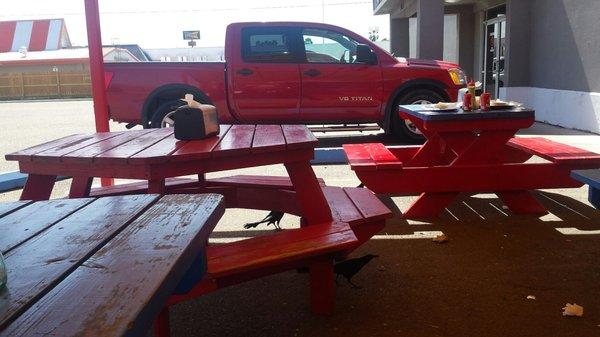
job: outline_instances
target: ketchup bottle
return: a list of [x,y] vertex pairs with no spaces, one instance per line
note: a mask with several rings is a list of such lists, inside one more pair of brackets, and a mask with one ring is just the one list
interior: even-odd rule
[[464,111],[471,111],[472,109],[472,94],[469,92],[468,92],[464,94],[463,98],[463,102],[462,107]]

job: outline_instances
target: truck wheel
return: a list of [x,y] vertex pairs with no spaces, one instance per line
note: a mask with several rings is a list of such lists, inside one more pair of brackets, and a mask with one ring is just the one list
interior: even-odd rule
[[174,111],[179,107],[187,103],[180,100],[175,100],[171,101],[168,101],[160,105],[152,116],[150,124],[150,128],[156,128],[173,127],[175,122],[174,117]]
[[443,100],[443,97],[435,91],[427,89],[421,89],[412,91],[400,97],[394,104],[392,112],[392,123],[391,127],[393,136],[412,143],[421,143],[426,139],[421,132],[413,123],[408,120],[401,119],[398,114],[398,105],[419,104],[430,104],[437,103]]

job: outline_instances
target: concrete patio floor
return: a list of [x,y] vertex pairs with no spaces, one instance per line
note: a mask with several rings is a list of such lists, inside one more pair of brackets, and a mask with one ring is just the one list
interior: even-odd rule
[[[363,289],[353,289],[341,279],[338,288],[335,314],[330,317],[314,317],[308,309],[308,276],[292,271],[230,287],[171,308],[172,336],[573,336],[600,336],[600,211],[593,209],[587,201],[587,186],[576,189],[538,191],[537,196],[551,213],[542,217],[511,215],[494,195],[464,196],[433,222],[404,221],[397,216],[389,221],[385,230],[352,254],[358,256],[368,253],[381,255],[353,279]],[[42,114],[34,110],[30,115],[20,104],[18,109],[25,116],[11,133],[1,135],[0,154],[5,153],[71,133],[92,131],[91,109],[87,100],[56,104]],[[262,217],[266,212],[234,209],[227,211],[210,239],[215,244],[267,233],[273,229],[263,227],[253,230],[243,230],[242,224]],[[521,133],[525,136],[539,135],[600,153],[600,136],[539,124]],[[356,186],[359,182],[347,165],[315,166],[315,172],[330,186]],[[356,137],[319,135],[323,146],[338,146],[344,142],[383,141],[381,135],[367,134]],[[285,175],[283,166],[274,166],[215,173],[211,177],[235,173]],[[577,303],[585,308],[584,316],[580,318],[562,317],[561,310],[565,303]],[[406,209],[414,197],[382,198],[396,212]],[[57,183],[53,197],[66,196],[69,180]],[[283,228],[298,227],[299,218],[287,214],[283,219]],[[444,244],[433,243],[431,238],[440,232],[445,233],[451,240]],[[0,194],[0,201],[17,200],[20,190]],[[4,171],[17,169],[1,158],[0,166]],[[0,117],[15,108],[0,103]],[[58,136],[55,130],[65,124]],[[533,294],[537,300],[525,299]],[[65,113],[50,115],[59,110]]]

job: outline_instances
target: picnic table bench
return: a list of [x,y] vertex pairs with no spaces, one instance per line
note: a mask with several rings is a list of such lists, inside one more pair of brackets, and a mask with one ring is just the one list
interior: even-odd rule
[[600,169],[590,170],[575,170],[571,172],[571,177],[576,180],[584,184],[589,185],[588,196],[589,201],[595,208],[600,209]]
[[8,276],[7,289],[0,291],[0,336],[30,336],[51,334],[55,336],[135,336],[144,335],[181,281],[192,276],[201,277],[205,271],[205,246],[209,235],[224,211],[223,197],[215,194],[195,195],[143,195],[96,198],[62,199],[35,202],[25,201],[0,204],[0,250],[5,256]]
[[[538,137],[513,138],[518,129],[529,127],[534,121],[533,110],[523,109],[506,111],[441,113],[431,111],[422,105],[401,106],[401,115],[415,123],[428,139],[423,146],[397,147],[387,147],[382,144],[346,144],[344,149],[351,167],[366,187],[379,194],[419,195],[418,199],[402,215],[407,218],[428,218],[437,216],[461,193],[494,192],[515,214],[546,214],[546,210],[529,191],[534,189],[579,187],[583,184],[569,177],[572,169],[600,168],[600,155],[574,147]],[[545,159],[549,162],[535,163],[526,163],[534,155]]]

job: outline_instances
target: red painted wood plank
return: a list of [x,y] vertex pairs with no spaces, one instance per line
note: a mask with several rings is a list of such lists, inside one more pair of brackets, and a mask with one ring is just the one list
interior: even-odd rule
[[137,336],[145,333],[184,274],[203,251],[208,236],[218,221],[224,210],[222,197],[214,194],[204,195],[173,195],[165,196],[136,219],[20,316],[0,334],[11,335],[41,335],[50,331],[57,336]]
[[347,157],[352,170],[376,170],[377,168],[376,164],[370,155],[368,150],[364,144],[343,144],[343,148],[345,153]]
[[[293,186],[289,178],[290,177],[278,176],[267,176],[245,175],[236,175],[233,176],[209,179],[206,182],[207,186],[231,186],[242,187],[263,188],[286,189],[292,190]],[[325,186],[325,182],[322,178],[318,178],[318,181],[321,186]]]
[[286,145],[288,149],[307,148],[313,148],[317,146],[318,140],[306,126],[302,125],[281,125],[287,145]]
[[288,229],[281,231],[275,231],[271,233],[248,239],[222,244],[212,244],[207,247],[207,260],[223,258],[244,250],[246,251],[261,250],[265,249],[271,245],[277,246],[284,245],[291,240],[300,241],[313,239],[337,232],[341,232],[349,229],[348,224],[341,222],[330,222],[332,223],[320,224],[292,229]]
[[31,35],[28,48],[28,51],[41,51],[45,50],[50,23],[50,20],[34,20]]
[[169,159],[171,161],[179,161],[194,160],[208,158],[211,156],[211,152],[219,143],[223,138],[229,131],[232,125],[220,125],[220,130],[219,135],[202,140],[192,141],[188,141],[187,143],[172,154]]
[[280,125],[257,125],[255,131],[254,137],[252,145],[252,151],[256,153],[258,152],[275,151],[286,150],[286,141],[282,129]]
[[62,156],[61,160],[66,163],[84,163],[94,159],[97,156],[103,153],[134,140],[142,136],[155,131],[155,129],[146,129],[142,130],[127,131],[118,135],[74,151]]
[[210,154],[214,157],[228,156],[250,153],[255,129],[255,125],[233,125],[221,140],[214,148]]
[[[1,331],[9,322],[13,320],[82,263],[109,240],[158,197],[143,194],[143,196],[109,197],[96,200],[79,210],[30,240],[17,247],[6,255],[7,274],[8,278],[7,291],[0,294],[0,300],[3,304],[3,309],[0,313],[0,335],[6,334],[11,336],[10,329]],[[57,324],[61,321],[73,319],[77,314],[63,316],[59,319],[48,324]],[[79,301],[80,297],[76,295],[70,299],[74,303],[86,304]],[[86,268],[98,268],[102,270],[101,265],[87,264]],[[63,308],[56,308],[57,315],[64,315]],[[73,334],[57,334],[57,336],[65,336]],[[19,327],[27,330],[27,325]],[[27,333],[17,335],[34,335]]]
[[74,134],[44,143],[15,152],[5,155],[6,160],[30,160],[32,155],[44,151],[57,147],[62,146],[76,142],[88,137],[88,135],[82,134]]
[[363,216],[366,222],[386,219],[392,217],[392,213],[371,191],[366,188],[351,188],[345,187],[343,190]]
[[[147,193],[148,185],[148,181],[141,181],[133,183],[128,183],[102,187],[93,188],[90,193],[90,196],[95,197],[99,197],[112,195],[129,194],[136,194]],[[183,188],[196,187],[200,184],[197,179],[193,179],[181,177],[176,178],[169,178],[165,179],[165,186],[167,190],[171,190]]]
[[8,215],[0,218],[0,252],[6,252],[31,238],[89,203],[94,199],[59,199],[35,202]]
[[324,224],[309,226],[297,229],[287,230],[270,235],[248,239],[218,246],[210,246],[207,252],[209,273],[214,277],[222,277],[251,270],[273,266],[343,250],[358,241],[347,224],[339,223],[334,225]]
[[133,139],[130,141],[122,144],[99,155],[94,158],[94,162],[112,164],[123,163],[127,163],[130,157],[157,143],[168,137],[172,137],[174,130],[171,128],[164,128],[160,129],[154,129],[149,133]]
[[[77,150],[120,135],[124,132],[103,132],[101,133],[95,133],[87,135],[78,140],[60,145],[44,151],[37,153],[32,156],[32,161],[49,162],[59,162],[62,156]],[[91,163],[91,158],[87,160]]]
[[323,192],[331,210],[333,218],[340,221],[348,223],[352,225],[364,222],[363,216],[341,187],[323,187]]
[[378,170],[385,169],[395,169],[402,168],[402,162],[391,152],[383,144],[379,143],[371,143],[367,144],[364,144],[371,157],[376,164]]
[[517,137],[511,139],[507,144],[527,152],[532,153],[538,156],[553,162],[564,164],[596,164],[600,165],[600,154],[592,152],[565,144],[560,143],[541,137]]
[[128,163],[135,164],[150,164],[163,163],[169,160],[170,155],[186,144],[188,142],[175,139],[174,135],[166,137],[150,146],[133,155],[128,159]]

